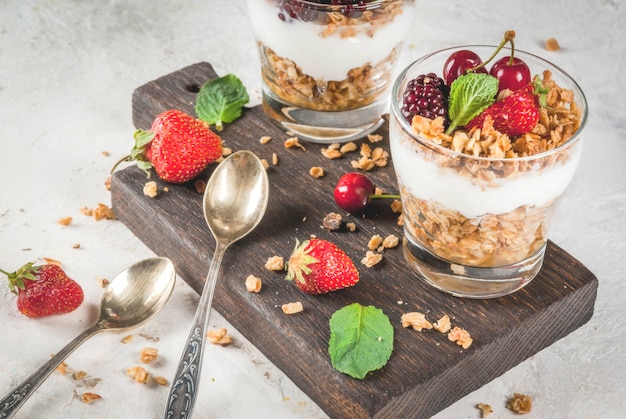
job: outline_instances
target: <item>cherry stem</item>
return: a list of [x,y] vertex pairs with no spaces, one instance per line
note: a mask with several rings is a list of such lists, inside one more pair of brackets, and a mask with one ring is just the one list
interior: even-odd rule
[[400,195],[388,194],[381,194],[375,195],[377,194],[375,194],[369,195],[369,198],[374,199],[384,198],[395,199],[400,199]]
[[484,67],[490,62],[494,59],[501,50],[507,43],[511,43],[511,53],[509,61],[509,65],[513,64],[514,52],[514,38],[516,34],[514,30],[509,30],[505,32],[504,37],[496,49],[488,59],[479,65],[466,71],[468,72],[473,72],[480,68]]

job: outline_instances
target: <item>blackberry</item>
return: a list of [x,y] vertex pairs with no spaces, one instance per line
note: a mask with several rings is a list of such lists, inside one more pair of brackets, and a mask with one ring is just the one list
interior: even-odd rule
[[426,118],[433,119],[443,116],[446,126],[448,122],[447,113],[449,94],[449,89],[443,80],[433,73],[429,73],[417,77],[409,82],[403,94],[401,112],[405,119],[410,123],[414,115],[420,115]]

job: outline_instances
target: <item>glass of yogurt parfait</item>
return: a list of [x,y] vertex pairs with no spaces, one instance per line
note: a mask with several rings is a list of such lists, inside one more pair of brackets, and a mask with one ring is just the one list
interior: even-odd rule
[[[509,294],[527,285],[537,274],[542,266],[550,227],[555,215],[555,207],[575,174],[583,146],[582,135],[587,117],[586,98],[577,83],[561,69],[540,57],[515,50],[513,55],[525,63],[533,76],[529,87],[515,91],[495,91],[495,100],[476,116],[457,124],[463,96],[474,92],[468,80],[490,81],[493,90],[493,76],[475,71],[456,86],[441,74],[449,69],[450,57],[465,57],[469,51],[479,57],[489,57],[497,48],[492,46],[464,46],[435,52],[415,61],[400,74],[392,89],[390,128],[391,153],[403,206],[404,237],[403,244],[405,259],[424,281],[455,296],[473,298],[493,298]],[[438,113],[441,103],[426,117],[414,114],[421,87],[415,89],[416,83],[431,84],[439,93],[449,114]],[[528,124],[527,116],[532,127],[528,132],[516,132],[511,126],[517,123]],[[504,48],[499,53],[508,58],[512,49]],[[530,117],[523,106],[531,107]]]
[[389,93],[394,76],[393,72],[403,44],[413,22],[416,6],[413,0],[248,0],[247,5],[257,43],[261,65],[263,106],[266,113],[289,131],[308,141],[323,143],[345,142],[360,138],[375,130],[383,122],[382,115],[388,111]]

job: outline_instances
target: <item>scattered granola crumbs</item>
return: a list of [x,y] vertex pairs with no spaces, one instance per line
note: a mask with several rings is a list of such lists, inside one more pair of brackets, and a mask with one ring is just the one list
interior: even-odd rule
[[277,166],[278,164],[278,155],[276,153],[272,153],[272,164],[273,166]]
[[383,136],[379,134],[369,134],[367,137],[368,141],[372,143],[374,143],[379,142],[383,140]]
[[104,184],[106,190],[109,191],[111,190],[111,176],[110,176],[105,179]]
[[86,392],[82,394],[81,399],[83,402],[88,404],[96,400],[98,400],[102,399],[102,398],[99,394],[90,392]]
[[291,137],[287,139],[286,139],[284,143],[285,148],[291,148],[296,147],[300,148],[306,152],[306,148],[300,143],[298,138],[296,137]]
[[425,314],[418,312],[410,312],[402,314],[401,319],[402,324],[403,328],[411,327],[417,331],[421,331],[424,329],[432,329],[433,325],[425,318]]
[[379,235],[377,234],[371,237],[367,245],[368,249],[373,251],[380,247],[384,239]]
[[113,212],[111,208],[104,204],[100,203],[99,203],[97,207],[93,211],[93,215],[96,221],[99,221],[105,219],[115,219],[114,213]]
[[449,332],[451,328],[451,323],[450,318],[448,315],[444,315],[436,322],[433,325],[433,329],[439,332],[444,334]]
[[46,263],[51,264],[58,265],[56,266],[60,266],[62,265],[61,261],[51,258],[47,257],[43,257],[43,259]]
[[514,393],[513,397],[508,400],[507,404],[507,408],[510,410],[520,414],[526,414],[531,412],[532,408],[532,399],[530,396],[520,393]]
[[317,179],[324,176],[324,170],[323,168],[318,166],[315,166],[310,169],[309,173],[313,178]]
[[80,243],[74,243],[72,246],[73,249],[79,249],[81,247]]
[[325,216],[322,222],[323,227],[328,230],[333,231],[341,229],[343,219],[342,215],[337,213],[331,212]]
[[467,331],[459,327],[455,327],[449,331],[448,335],[448,339],[453,342],[460,346],[464,349],[468,349],[473,342],[473,340],[470,335]]
[[557,40],[554,38],[550,38],[545,41],[545,49],[549,51],[557,51],[561,49],[559,44]]
[[73,378],[78,381],[84,379],[87,375],[88,374],[84,371],[80,370],[73,373]]
[[105,288],[110,282],[107,278],[101,278],[103,277],[96,276],[96,280],[99,284],[101,288]]
[[70,225],[73,219],[72,217],[64,217],[58,220],[58,224],[65,226]]
[[198,194],[203,194],[206,188],[206,186],[207,182],[205,180],[201,179],[198,179],[194,181],[194,188]]
[[59,374],[64,375],[66,375],[68,372],[67,363],[65,362],[63,362],[57,366],[56,370]]
[[85,206],[81,208],[80,211],[81,214],[87,216],[93,216],[93,209]]
[[356,231],[356,224],[353,222],[348,222],[347,224],[346,222],[346,227],[348,230],[348,231],[352,232]]
[[163,386],[164,386],[168,384],[168,380],[165,377],[161,376],[152,376],[152,380],[157,384]]
[[165,192],[165,193],[169,192],[169,188],[168,186],[164,186],[163,188],[163,192]]
[[261,159],[261,162],[265,170],[268,170],[270,166],[268,161],[265,159]]
[[282,305],[281,308],[284,313],[289,315],[291,314],[295,314],[303,311],[303,306],[302,304],[299,300],[298,302],[294,302],[288,303]]
[[382,254],[373,252],[373,251],[368,250],[366,253],[365,257],[361,260],[361,263],[367,267],[370,268],[381,262],[383,257]]
[[284,270],[285,265],[283,257],[279,256],[272,256],[267,259],[267,260],[265,264],[265,268],[271,271],[280,271]]
[[251,274],[246,278],[245,283],[246,288],[248,292],[259,293],[262,287],[262,282],[260,278],[255,276]]
[[133,339],[133,335],[128,335],[121,339],[121,343],[125,344],[130,343]]
[[399,237],[393,234],[390,234],[384,238],[382,242],[382,246],[387,249],[396,248],[399,244]]
[[321,154],[325,157],[329,159],[337,159],[343,157],[343,153],[338,149],[329,147],[327,148],[322,148],[321,150]]
[[207,337],[212,344],[218,344],[222,346],[227,346],[232,343],[232,339],[227,333],[227,328],[221,328],[219,329],[214,329],[207,332]]
[[260,141],[261,144],[266,144],[270,142],[271,140],[271,136],[261,136]]
[[110,156],[110,153],[107,151],[101,151],[101,155],[104,157],[106,157]]
[[151,198],[155,198],[158,194],[158,190],[157,183],[154,181],[150,181],[146,182],[143,188],[143,194]]
[[374,195],[380,195],[384,194],[384,190],[381,188],[377,186],[376,186],[374,191]]
[[475,406],[480,410],[481,410],[481,416],[482,418],[486,418],[488,416],[492,413],[493,413],[493,408],[488,404],[483,403],[479,403]]
[[127,375],[135,381],[144,384],[146,384],[149,378],[149,376],[147,372],[143,367],[139,366],[135,366],[127,369]]
[[156,360],[158,356],[158,349],[150,347],[145,347],[141,349],[139,356],[140,361],[145,364],[150,363]]
[[227,147],[223,147],[222,157],[226,157],[230,155],[233,151],[232,149]]

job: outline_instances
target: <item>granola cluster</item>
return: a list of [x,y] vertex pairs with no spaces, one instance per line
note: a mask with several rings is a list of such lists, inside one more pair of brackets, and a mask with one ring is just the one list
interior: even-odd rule
[[[581,110],[577,105],[572,91],[561,87],[553,80],[549,70],[543,72],[543,85],[548,90],[546,106],[540,107],[540,119],[532,132],[513,138],[496,130],[491,119],[487,117],[482,127],[477,127],[468,131],[458,130],[451,135],[445,134],[443,118],[432,120],[418,116],[413,118],[412,127],[419,136],[467,157],[463,158],[434,150],[428,147],[415,144],[415,152],[426,161],[433,161],[445,173],[453,173],[483,188],[500,187],[502,181],[507,181],[565,163],[571,158],[567,149],[534,159],[518,159],[537,155],[564,146],[580,126]],[[400,182],[400,188],[403,198],[403,222],[410,234],[431,252],[449,261],[463,265],[480,267],[503,266],[523,260],[532,255],[544,245],[547,239],[547,225],[553,214],[555,199],[540,205],[522,205],[509,212],[501,214],[486,214],[470,218],[437,202],[417,198]]]

